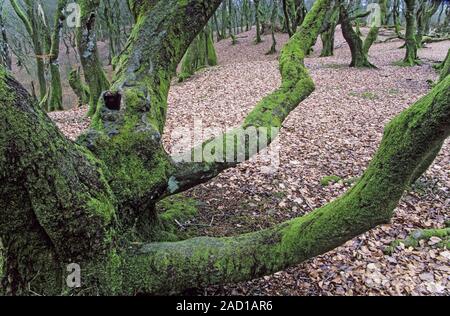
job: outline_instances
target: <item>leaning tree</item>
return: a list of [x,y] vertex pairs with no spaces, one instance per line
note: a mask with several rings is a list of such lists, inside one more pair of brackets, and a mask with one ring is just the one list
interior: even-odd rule
[[[345,195],[331,203],[304,216],[280,224],[272,228],[229,238],[202,237],[175,242],[156,242],[159,224],[154,205],[163,198],[181,192],[209,180],[237,163],[211,161],[193,162],[172,159],[163,149],[161,138],[165,124],[169,86],[178,64],[192,41],[203,28],[222,0],[162,0],[158,1],[130,1],[137,20],[126,48],[121,55],[110,90],[102,93],[97,110],[89,130],[74,143],[66,139],[20,84],[2,68],[0,75],[0,234],[5,259],[1,291],[9,295],[36,294],[103,294],[172,293],[195,287],[245,280],[269,274],[328,251],[380,224],[388,223],[403,193],[417,172],[427,168],[436,154],[434,149],[450,134],[450,75],[443,78],[431,92],[395,118],[387,126],[379,149],[363,176]],[[313,92],[314,84],[304,64],[304,57],[318,36],[325,16],[331,4],[331,0],[317,0],[300,28],[283,48],[280,59],[281,84],[278,89],[260,101],[244,120],[243,128],[259,127],[279,128],[292,110]],[[218,152],[226,145],[245,153],[247,157],[255,153],[248,142],[229,132],[192,149],[192,153],[209,148]],[[70,289],[65,285],[66,268],[68,263],[78,263],[82,268],[82,288]],[[267,135],[255,134],[256,138],[267,139]]]

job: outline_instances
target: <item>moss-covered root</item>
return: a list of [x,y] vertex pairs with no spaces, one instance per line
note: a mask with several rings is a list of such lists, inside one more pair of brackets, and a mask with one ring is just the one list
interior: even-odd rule
[[386,126],[384,136],[379,149],[361,179],[345,194],[333,202],[305,216],[281,224],[273,228],[229,238],[212,238],[204,237],[173,243],[154,243],[136,247],[134,251],[121,254],[115,270],[111,272],[111,278],[120,283],[124,294],[133,294],[137,292],[154,293],[172,293],[195,287],[246,280],[269,274],[328,251],[361,234],[381,224],[389,222],[400,199],[417,167],[435,146],[450,135],[450,77],[447,77],[428,94],[395,118]]
[[80,106],[88,104],[90,99],[89,88],[82,81],[80,74],[80,70],[78,69],[74,69],[69,73],[68,80],[69,84],[72,89],[77,97],[78,99],[78,105]]
[[411,233],[406,239],[396,240],[392,242],[390,246],[385,249],[385,253],[392,254],[399,246],[403,245],[407,248],[411,247],[415,248],[420,246],[420,241],[428,241],[432,238],[435,237],[439,238],[433,246],[437,247],[450,249],[450,226],[445,228],[437,229],[425,229],[417,230]]

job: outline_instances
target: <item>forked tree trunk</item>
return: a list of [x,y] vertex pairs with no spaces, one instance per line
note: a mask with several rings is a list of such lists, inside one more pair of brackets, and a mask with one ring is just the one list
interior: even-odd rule
[[373,68],[374,66],[368,60],[367,54],[364,51],[363,46],[363,42],[353,28],[351,23],[351,19],[348,14],[348,12],[344,4],[341,4],[339,17],[343,35],[350,48],[352,60],[349,67],[356,67],[360,68],[362,67]]
[[418,48],[423,48],[423,39],[424,35],[426,35],[429,30],[429,24],[432,17],[437,11],[442,1],[436,0],[428,0],[430,1],[420,0],[418,8],[416,15],[417,26],[416,35],[416,43]]
[[[168,156],[161,145],[170,81],[184,53],[220,4],[221,0],[212,0],[199,5],[197,0],[165,0],[154,3],[141,1],[133,34],[120,58],[111,91],[105,92],[89,131],[75,143],[66,140],[42,110],[33,106],[33,101],[24,89],[1,68],[0,73],[0,195],[0,239],[6,251],[5,275],[2,280],[2,290],[8,294],[162,294],[178,292],[195,287],[246,280],[269,274],[328,251],[378,225],[389,221],[398,202],[416,172],[450,133],[450,76],[446,77],[426,96],[395,118],[386,128],[380,148],[358,183],[340,198],[309,214],[261,231],[229,238],[202,237],[178,242],[152,242],[146,238],[154,226],[152,205],[162,197],[186,190],[215,176],[225,169],[235,166],[236,162],[178,162]],[[279,128],[292,110],[313,92],[314,84],[304,64],[304,57],[318,36],[331,0],[318,0],[297,32],[283,48],[280,59],[281,86],[259,102],[246,118],[242,127]],[[235,150],[251,155],[257,152],[247,146],[246,136],[241,141],[233,131],[208,141],[192,150],[204,149],[213,145],[218,149],[237,142]],[[71,289],[65,285],[67,263],[78,263],[82,267],[81,288]],[[265,135],[257,134],[257,141]]]
[[379,0],[378,3],[381,9],[380,10],[380,18],[379,16],[380,21],[376,21],[377,17],[376,18],[375,16],[375,21],[371,21],[372,24],[368,34],[363,44],[363,50],[364,54],[368,55],[370,49],[374,42],[377,40],[380,27],[385,23],[387,10],[387,0]]
[[[293,34],[293,32],[291,29],[291,18],[289,12],[291,2],[288,0],[282,0],[283,11],[284,15],[285,25],[286,30],[290,38]],[[272,28],[274,27],[272,24]]]
[[25,29],[30,37],[33,45],[33,51],[35,55],[37,75],[39,84],[39,96],[41,100],[45,98],[47,94],[47,84],[45,76],[44,52],[42,41],[41,29],[38,24],[36,13],[35,2],[29,0],[25,2],[25,11],[21,6],[18,0],[11,0],[10,2],[15,12],[24,25]]
[[78,105],[80,106],[84,105],[89,104],[90,97],[89,93],[89,89],[84,83],[81,78],[80,71],[80,69],[74,69],[69,73],[68,80],[69,84],[72,89],[77,97],[78,99]]

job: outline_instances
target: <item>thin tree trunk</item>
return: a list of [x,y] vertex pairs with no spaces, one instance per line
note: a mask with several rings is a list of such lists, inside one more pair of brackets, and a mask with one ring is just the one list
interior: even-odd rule
[[53,33],[51,39],[50,57],[49,57],[51,77],[51,83],[49,103],[49,111],[54,111],[63,110],[63,103],[62,88],[60,71],[59,64],[59,54],[60,38],[63,27],[63,24],[65,20],[65,15],[64,11],[67,4],[67,0],[58,0],[55,16],[54,26]]
[[293,33],[291,29],[291,24],[289,14],[289,10],[287,0],[282,0],[284,17],[285,19],[285,25],[287,32],[290,38],[291,36],[292,38]]
[[256,30],[256,38],[255,43],[258,44],[262,42],[261,36],[261,32],[260,15],[260,0],[254,0],[255,12]]
[[416,0],[405,0],[406,10],[405,14],[406,20],[406,31],[405,36],[406,54],[403,62],[405,65],[412,66],[417,65],[419,62],[417,54],[417,46],[415,34],[416,27],[415,18],[415,8]]
[[85,80],[86,80],[90,93],[90,98],[88,116],[92,116],[96,113],[97,105],[100,95],[109,88],[109,83],[99,57],[97,46],[97,39],[95,29],[95,24],[97,16],[97,11],[100,0],[80,0],[81,8],[81,26],[77,30],[77,43]]
[[277,0],[272,0],[272,7],[271,20],[270,18],[271,24],[271,28],[272,44],[270,49],[267,55],[275,54],[277,52],[276,47],[277,44],[275,34],[275,28],[276,20],[278,13],[278,11]]

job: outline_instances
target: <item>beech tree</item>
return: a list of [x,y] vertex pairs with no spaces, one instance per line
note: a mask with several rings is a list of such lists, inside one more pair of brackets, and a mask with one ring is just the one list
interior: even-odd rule
[[39,84],[39,98],[44,99],[47,94],[47,85],[45,73],[45,69],[44,54],[45,54],[44,27],[41,19],[38,15],[38,7],[39,3],[37,1],[25,0],[24,3],[24,9],[21,5],[18,0],[10,0],[12,7],[24,26],[27,33],[31,39],[36,62],[37,75]]
[[260,0],[254,0],[255,17],[256,31],[256,36],[255,43],[258,44],[262,42],[261,33],[261,24],[260,19],[261,15],[260,8]]
[[[1,290],[6,295],[58,294],[120,294],[124,295],[176,293],[191,288],[247,280],[272,273],[324,253],[381,224],[389,222],[403,193],[417,175],[427,169],[437,153],[436,148],[450,135],[450,76],[446,76],[424,97],[393,119],[386,127],[380,147],[364,174],[354,186],[340,198],[302,217],[293,219],[265,230],[228,238],[201,237],[174,242],[164,242],[164,232],[153,205],[165,197],[179,193],[207,181],[226,169],[236,166],[237,162],[181,161],[166,154],[161,142],[166,118],[169,87],[178,65],[193,40],[204,27],[220,4],[222,0],[171,0],[149,1],[130,0],[136,23],[124,51],[120,55],[110,89],[102,92],[90,129],[75,142],[67,140],[21,85],[2,66],[0,72],[0,235],[5,258]],[[300,27],[281,51],[280,63],[281,83],[278,89],[261,100],[243,121],[242,128],[280,128],[286,117],[314,91],[314,83],[304,63],[305,56],[317,38],[332,0],[317,0]],[[236,154],[243,152],[247,158],[257,153],[245,139],[236,138],[235,132],[228,132],[193,148],[191,154],[210,148],[218,149],[232,146]],[[65,283],[66,269],[68,263],[78,263],[82,268],[82,288],[67,288]],[[264,137],[270,142],[274,135],[255,134],[259,144]]]
[[419,0],[418,7],[416,13],[417,28],[416,33],[416,41],[418,48],[423,48],[423,36],[428,33],[430,26],[430,21],[432,17],[437,11],[442,1],[438,0]]
[[327,18],[324,23],[322,30],[320,34],[322,45],[321,57],[332,56],[334,52],[335,34],[336,27],[339,20],[340,4],[337,0],[336,3],[332,8],[327,14]]
[[417,65],[419,61],[417,53],[417,44],[415,35],[416,29],[415,8],[416,10],[416,0],[405,0],[405,9],[406,27],[405,38],[406,54],[403,63],[408,66],[412,66]]
[[372,68],[375,66],[369,62],[367,53],[364,49],[364,43],[360,36],[353,28],[352,21],[359,19],[359,18],[368,16],[370,12],[367,12],[353,16],[349,16],[348,7],[343,0],[339,0],[340,2],[339,22],[341,25],[343,35],[350,48],[352,60],[351,59],[350,67],[363,67]]
[[[97,11],[100,4],[100,0],[78,0],[77,2],[80,6],[80,26],[77,30],[77,44],[81,61],[84,77],[89,88],[89,94],[90,98],[88,116],[92,116],[96,113],[97,107],[97,102],[102,92],[108,89],[110,85],[99,57],[97,45],[96,27]],[[131,5],[136,6],[134,0]],[[132,7],[132,11],[136,8]]]

